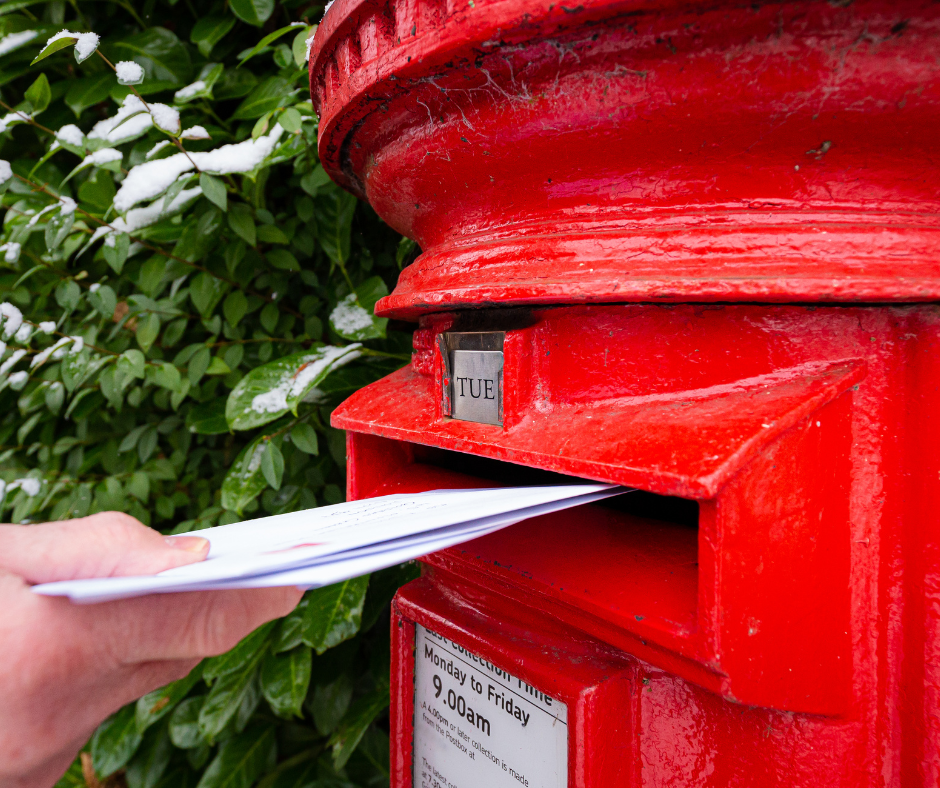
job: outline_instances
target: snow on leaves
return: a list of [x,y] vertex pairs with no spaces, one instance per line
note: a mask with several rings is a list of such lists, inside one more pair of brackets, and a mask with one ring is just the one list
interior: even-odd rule
[[360,345],[353,344],[343,347],[319,346],[308,352],[292,354],[254,369],[239,382],[229,396],[226,408],[226,417],[231,428],[237,430],[245,430],[266,424],[289,412],[296,413],[299,403],[333,371],[358,357]]

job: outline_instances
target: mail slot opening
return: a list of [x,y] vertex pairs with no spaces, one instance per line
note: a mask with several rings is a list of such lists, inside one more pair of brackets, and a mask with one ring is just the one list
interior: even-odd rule
[[[531,519],[427,558],[431,566],[454,566],[456,562],[505,576],[508,582],[520,584],[534,596],[551,594],[567,605],[590,613],[634,634],[656,631],[660,637],[685,639],[695,633],[697,622],[699,574],[698,537],[699,504],[694,501],[633,490],[605,501]],[[583,482],[582,478],[463,453],[412,444],[398,444],[408,449],[411,462],[400,469],[382,492],[453,487],[559,484]]]
[[[480,479],[507,486],[528,486],[583,483],[583,478],[516,464],[503,462],[489,458],[417,445],[414,449],[415,460],[424,464],[471,475]],[[699,506],[697,501],[671,496],[666,496],[632,488],[628,493],[594,504],[597,506],[641,518],[680,525],[694,530],[698,528]]]

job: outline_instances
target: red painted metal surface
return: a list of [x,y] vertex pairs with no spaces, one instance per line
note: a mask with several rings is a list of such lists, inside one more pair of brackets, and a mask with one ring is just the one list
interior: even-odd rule
[[[333,414],[333,425],[348,430],[348,495],[553,481],[563,476],[615,482],[644,491],[636,497],[539,518],[425,559],[425,576],[401,590],[393,611],[392,787],[412,787],[414,625],[422,623],[571,704],[570,788],[620,786],[926,788],[940,784],[940,356],[940,286],[940,4],[879,0],[743,3],[685,0],[587,0],[578,4],[523,0],[335,0],[316,36],[310,63],[312,95],[320,116],[320,159],[336,181],[369,200],[386,222],[417,240],[424,251],[377,310],[386,316],[419,320],[411,366],[355,394]],[[446,419],[440,400],[446,373],[435,339],[442,331],[505,331],[502,427]]]
[[[537,310],[531,327],[508,333],[530,365],[530,400],[517,406],[528,414],[508,429],[434,418],[441,399],[426,335],[416,332],[416,363],[426,374],[404,370],[356,394],[334,413],[334,425],[349,429],[349,497],[438,488],[513,483],[514,468],[524,466],[690,497],[699,502],[698,528],[594,505],[534,520],[425,559],[429,568],[421,585],[403,589],[398,605],[400,621],[457,627],[451,635],[510,670],[528,664],[500,621],[520,619],[537,631],[550,624],[573,644],[589,637],[636,660],[635,704],[621,709],[632,721],[629,760],[641,769],[624,786],[806,786],[822,784],[845,786],[932,786],[939,772],[938,619],[940,584],[935,506],[940,497],[940,462],[933,446],[940,433],[940,309],[935,307],[833,308],[692,305],[583,307]],[[657,409],[665,401],[679,413],[661,429],[646,423],[638,449],[587,425],[633,399]],[[395,708],[395,787],[410,786],[410,717]],[[718,432],[709,417],[715,400],[739,389],[753,394],[735,401],[734,424],[759,426],[769,437],[757,440],[749,427]],[[677,480],[661,471],[697,454],[727,471]],[[395,703],[406,703],[412,688],[407,637],[398,641]],[[526,425],[548,423],[558,411],[572,413],[569,442],[554,443]],[[570,743],[575,750],[611,747],[603,732]],[[587,447],[606,463],[588,467],[578,454]],[[608,337],[607,375],[594,339]],[[477,626],[455,612],[455,608],[491,622]],[[604,785],[572,779],[571,786]]]
[[419,242],[424,252],[378,311],[404,318],[459,305],[684,300],[836,301],[929,300],[940,296],[938,213],[940,93],[936,55],[940,33],[940,9],[931,2],[673,2],[594,0],[569,4],[542,0],[336,0],[318,32],[310,62],[312,94],[321,117],[320,156],[337,181],[368,199],[387,222]]

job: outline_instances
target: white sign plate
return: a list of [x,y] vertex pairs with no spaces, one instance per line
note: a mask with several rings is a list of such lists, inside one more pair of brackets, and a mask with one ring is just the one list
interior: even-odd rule
[[414,752],[414,788],[567,788],[567,752],[568,738],[566,706],[455,643],[416,624]]

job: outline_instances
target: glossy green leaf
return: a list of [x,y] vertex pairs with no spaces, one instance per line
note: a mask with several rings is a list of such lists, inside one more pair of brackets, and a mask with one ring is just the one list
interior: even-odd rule
[[368,728],[389,705],[389,691],[388,686],[384,685],[378,689],[354,702],[332,736],[329,743],[332,749],[333,763],[335,769],[339,770],[343,768],[359,744]]
[[101,285],[93,292],[89,292],[88,297],[89,301],[102,316],[109,319],[113,317],[117,302],[116,296],[114,291],[109,285]]
[[257,235],[258,241],[265,243],[286,245],[290,243],[289,239],[282,230],[274,225],[262,224],[257,229]]
[[56,40],[44,47],[36,57],[30,63],[31,66],[43,60],[53,54],[66,48],[74,46],[78,37],[65,36]]
[[356,198],[349,193],[334,187],[317,196],[318,238],[323,250],[334,263],[343,264],[350,258],[352,221],[356,206]]
[[250,246],[255,246],[257,242],[257,234],[255,221],[248,207],[242,204],[233,207],[227,214],[228,224],[231,229]]
[[72,111],[79,118],[86,110],[106,100],[115,81],[114,73],[104,73],[80,78],[70,83],[64,99],[66,104]]
[[285,131],[292,134],[299,133],[302,128],[302,117],[298,111],[291,107],[282,112],[277,119],[279,123]]
[[229,287],[227,283],[207,272],[197,274],[190,287],[189,294],[194,306],[204,316],[208,316],[215,308]]
[[272,440],[266,444],[264,455],[262,455],[261,466],[262,474],[269,486],[276,490],[280,489],[282,482],[284,470],[284,461],[282,453],[276,444]]
[[302,423],[297,425],[291,430],[290,435],[291,442],[302,451],[308,454],[314,455],[318,455],[318,441],[316,431],[307,423]]
[[190,432],[205,435],[214,435],[227,433],[229,429],[225,414],[225,399],[220,398],[197,405],[190,410],[186,419],[186,425]]
[[267,485],[261,471],[261,464],[266,442],[264,435],[260,435],[241,451],[223,481],[221,492],[221,505],[226,509],[240,514],[247,505],[260,495]]
[[148,313],[141,316],[137,321],[136,338],[139,346],[144,352],[148,351],[158,336],[161,325],[160,317],[155,313]]
[[211,352],[208,347],[202,346],[189,358],[187,365],[187,376],[191,384],[198,384],[201,379],[208,369],[211,359]]
[[230,293],[225,300],[223,307],[223,312],[228,323],[233,327],[238,325],[247,312],[248,306],[248,302],[247,298],[243,292],[237,290]]
[[300,271],[300,265],[296,257],[290,251],[283,249],[274,249],[267,252],[266,257],[268,261],[274,268],[287,271]]
[[60,306],[69,311],[74,310],[77,306],[81,297],[81,289],[75,281],[69,280],[63,280],[56,286],[55,293],[55,297],[56,301]]
[[48,79],[44,73],[41,73],[27,90],[24,97],[32,105],[32,113],[35,115],[44,111],[48,106],[52,97],[51,91]]
[[146,380],[156,385],[174,392],[180,391],[182,382],[180,374],[176,367],[167,362],[157,361],[148,365],[146,371]]
[[205,196],[213,203],[223,211],[227,211],[228,206],[227,199],[227,192],[223,181],[217,177],[206,173],[202,173],[199,178],[199,182]]
[[173,746],[165,725],[154,727],[146,736],[138,751],[126,767],[125,776],[128,788],[155,788],[159,782],[169,764],[172,754]]
[[301,186],[306,192],[312,196],[316,196],[320,188],[332,182],[322,165],[318,164],[313,170],[305,175],[301,179]]
[[308,352],[290,355],[256,368],[250,372],[238,383],[229,396],[226,408],[226,414],[230,427],[235,430],[247,430],[270,422],[290,411],[295,411],[302,399],[334,370],[354,359],[358,354],[358,345],[351,345],[340,348],[320,345],[313,348]]
[[190,41],[196,44],[202,56],[208,58],[214,46],[224,39],[237,22],[231,15],[214,15],[204,16],[197,20],[190,33]]
[[296,95],[297,90],[293,83],[283,77],[275,76],[267,79],[258,84],[248,95],[232,115],[233,120],[252,120],[258,118],[267,113],[285,106]]
[[44,238],[46,245],[48,251],[53,252],[59,247],[71,231],[74,225],[75,217],[75,212],[64,213],[60,211],[55,211],[51,215],[46,225],[44,233]]
[[123,708],[103,723],[96,731],[91,742],[92,763],[97,773],[102,776],[107,776],[124,767],[137,750],[144,736],[136,724],[135,706],[131,705]]
[[175,709],[170,717],[168,727],[168,736],[177,748],[188,749],[201,746],[206,743],[206,739],[199,727],[199,716],[207,697],[200,695],[183,700]]
[[203,679],[210,683],[220,677],[242,669],[248,664],[253,662],[266,647],[276,623],[270,622],[256,629],[246,637],[234,648],[222,655],[205,660],[203,664]]
[[300,32],[295,37],[292,42],[291,49],[294,61],[298,68],[303,68],[307,62],[307,40],[316,33],[317,25],[305,28],[299,28]]
[[298,28],[292,24],[278,29],[266,35],[253,47],[247,52],[239,57],[239,65],[242,65],[278,39],[290,32]]
[[130,239],[126,233],[117,233],[107,237],[105,243],[102,248],[103,255],[110,266],[117,274],[121,273],[129,252]]
[[261,697],[259,673],[261,660],[266,652],[266,648],[262,648],[248,662],[244,663],[237,669],[227,673],[215,681],[199,712],[198,719],[199,730],[211,743],[239,713],[242,708],[247,705],[250,713]]
[[270,17],[274,10],[274,0],[231,0],[230,6],[232,11],[238,18],[247,23],[258,27],[262,26]]
[[308,647],[301,645],[289,651],[278,654],[268,653],[262,664],[261,675],[262,692],[275,714],[288,719],[301,716],[302,705],[307,694],[311,676],[312,662],[312,650]]
[[217,100],[227,100],[244,97],[251,92],[258,83],[258,78],[248,69],[233,68],[225,70],[212,92]]
[[363,576],[312,591],[308,595],[309,601],[302,636],[303,642],[312,647],[319,654],[354,636],[359,630],[364,603],[370,577]]
[[334,680],[326,684],[319,684],[315,687],[310,706],[314,722],[319,733],[324,736],[330,736],[336,729],[348,710],[351,703],[354,689],[353,681],[347,673],[343,672]]
[[274,767],[277,755],[276,741],[273,728],[260,725],[250,728],[222,744],[217,755],[207,768],[196,788],[249,788],[265,770]]
[[306,594],[295,609],[285,617],[279,621],[272,640],[271,651],[276,654],[295,648],[302,642],[302,636],[303,624],[308,604],[308,599]]

